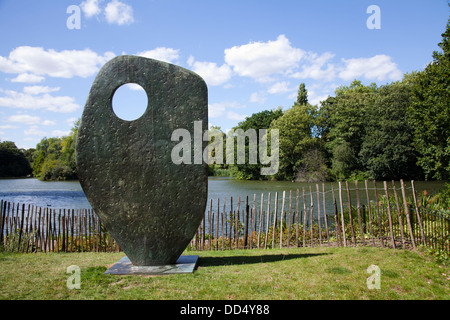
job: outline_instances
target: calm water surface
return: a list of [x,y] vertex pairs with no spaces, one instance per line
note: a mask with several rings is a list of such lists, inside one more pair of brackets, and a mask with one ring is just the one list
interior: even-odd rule
[[[285,205],[287,210],[290,203],[289,199],[292,191],[292,207],[295,208],[297,188],[299,189],[300,209],[303,205],[303,188],[305,188],[305,197],[308,204],[311,198],[310,187],[312,192],[314,206],[317,207],[317,201],[316,184],[298,183],[274,181],[238,181],[231,178],[221,177],[210,177],[208,185],[208,208],[212,199],[213,209],[217,208],[217,200],[219,199],[219,208],[223,210],[224,201],[228,211],[232,196],[233,200],[233,208],[235,208],[240,196],[241,208],[245,205],[246,198],[248,195],[249,206],[253,207],[254,194],[256,194],[255,206],[259,208],[262,194],[264,194],[264,209],[267,205],[267,200],[270,192],[272,210],[274,205],[275,196],[278,192],[278,203],[281,208],[283,191],[285,191]],[[0,199],[18,203],[32,204],[36,206],[58,208],[74,208],[79,209],[91,207],[78,181],[50,182],[44,182],[37,179],[0,179]],[[415,182],[417,193],[426,190],[430,193],[434,193],[444,186],[444,182],[424,182],[419,181]],[[331,187],[333,186],[338,200],[338,183],[325,183],[326,209],[329,214],[333,209]],[[364,181],[359,181],[360,198],[362,203],[366,203],[366,196],[364,186]],[[352,203],[356,203],[355,183],[350,181],[349,185]],[[369,188],[370,197],[374,200],[374,189],[373,182],[369,181]],[[320,199],[319,205],[323,208],[322,183],[319,183]],[[377,182],[378,194],[384,194],[383,183]],[[405,181],[407,194],[411,191],[411,181]],[[348,200],[344,183],[343,186],[343,202]],[[400,182],[396,182],[397,192],[401,198]],[[392,189],[392,183],[388,182],[388,187]]]

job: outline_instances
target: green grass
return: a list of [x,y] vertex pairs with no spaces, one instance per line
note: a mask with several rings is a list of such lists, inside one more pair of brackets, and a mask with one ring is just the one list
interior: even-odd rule
[[[74,299],[174,299],[178,300],[259,299],[265,300],[330,299],[450,299],[450,266],[441,265],[429,256],[419,252],[368,247],[348,248],[335,248],[321,247],[304,249],[246,250],[194,252],[190,251],[184,254],[196,254],[200,256],[198,269],[192,274],[153,276],[140,276],[134,275],[122,276],[102,274],[109,266],[123,257],[123,253],[40,253],[34,254],[0,253],[0,299],[55,299],[59,300]],[[368,289],[367,284],[367,268],[371,265],[377,265],[381,270],[381,289]],[[66,271],[70,265],[78,265],[81,270],[81,288],[69,290],[66,285],[69,275]]]

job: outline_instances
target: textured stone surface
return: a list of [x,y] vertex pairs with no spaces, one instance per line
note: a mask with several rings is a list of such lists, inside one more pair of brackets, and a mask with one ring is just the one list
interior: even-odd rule
[[[84,109],[78,132],[76,154],[78,175],[82,187],[94,210],[128,257],[135,266],[149,266],[174,264],[195,234],[205,210],[207,197],[207,164],[174,164],[171,159],[171,151],[178,141],[171,141],[172,132],[178,128],[187,129],[193,137],[194,121],[202,121],[203,130],[207,130],[208,116],[207,88],[203,79],[194,73],[180,67],[159,61],[135,56],[119,56],[106,63],[99,72],[93,84]],[[148,107],[141,117],[133,121],[125,121],[115,115],[112,108],[112,98],[116,89],[125,83],[136,83],[143,87],[148,97]],[[206,142],[202,142],[202,151],[206,146]],[[194,143],[192,143],[192,156],[194,153]]]

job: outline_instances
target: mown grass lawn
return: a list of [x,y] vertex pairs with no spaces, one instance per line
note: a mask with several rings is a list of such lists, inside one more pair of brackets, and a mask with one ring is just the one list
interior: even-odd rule
[[[123,257],[125,253],[38,253],[34,254],[0,253],[0,300],[32,299],[59,300],[82,299],[134,299],[209,300],[280,300],[292,300],[307,299],[311,300],[386,299],[397,300],[401,299],[416,300],[438,299],[443,300],[450,299],[450,265],[441,265],[429,256],[421,252],[368,247],[344,248],[319,247],[311,248],[185,252],[190,255],[194,254],[199,255],[198,267],[193,274],[154,276],[143,276],[131,275],[123,276],[103,274],[108,267]],[[66,268],[72,265],[79,266],[81,271],[81,288],[69,290],[67,286],[68,273]],[[371,275],[366,271],[370,265],[376,265],[381,269],[380,289],[368,289],[367,280]]]

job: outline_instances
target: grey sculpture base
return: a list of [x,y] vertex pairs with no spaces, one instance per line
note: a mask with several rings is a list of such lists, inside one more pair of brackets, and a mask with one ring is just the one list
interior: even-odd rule
[[161,275],[176,274],[193,273],[194,270],[197,264],[198,258],[200,256],[194,255],[190,255],[188,256],[180,256],[176,263],[171,265],[153,266],[134,266],[131,262],[127,256],[122,258],[110,268],[103,274],[128,275]]

